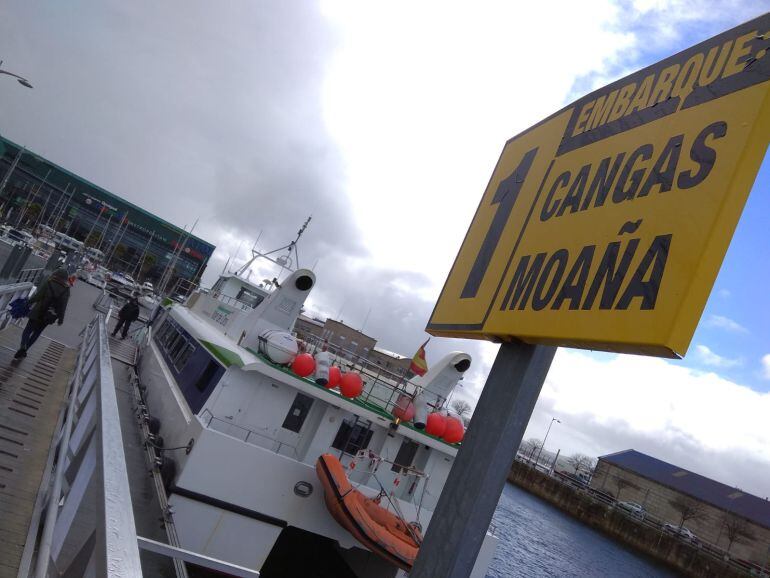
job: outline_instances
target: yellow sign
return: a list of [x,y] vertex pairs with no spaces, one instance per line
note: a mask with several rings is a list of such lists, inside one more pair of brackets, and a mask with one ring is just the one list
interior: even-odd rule
[[768,144],[770,123],[770,13],[593,92],[507,142],[427,326],[432,335],[495,339],[518,338],[527,342],[672,357],[685,355]]

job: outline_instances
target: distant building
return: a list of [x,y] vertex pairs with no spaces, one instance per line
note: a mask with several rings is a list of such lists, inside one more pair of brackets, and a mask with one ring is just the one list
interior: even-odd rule
[[322,320],[300,315],[295,325],[295,329],[301,337],[315,341],[325,341],[329,346],[329,350],[345,357],[351,357],[356,356],[365,358],[382,368],[384,372],[390,372],[400,377],[406,374],[410,367],[411,359],[381,348],[376,347],[377,340],[339,321],[331,319]]
[[317,340],[322,340],[325,325],[323,321],[300,314],[295,323],[295,329],[302,337],[311,336]]
[[375,339],[347,325],[342,322],[331,319],[326,319],[322,335],[322,339],[326,340],[329,344],[344,350],[350,355],[368,358],[376,343]]
[[600,457],[590,485],[614,496],[621,501],[630,501],[640,503],[649,514],[665,523],[680,525],[682,504],[699,511],[699,515],[685,521],[684,526],[688,528],[700,539],[729,552],[732,558],[748,560],[760,565],[766,564],[770,546],[770,501],[750,494],[634,450],[628,450]]
[[[169,289],[173,287],[177,279],[198,280],[216,246],[193,235],[189,235],[182,229],[71,172],[0,136],[0,184],[0,215],[8,224],[52,234],[54,230],[80,241],[93,248],[93,255],[102,254],[112,269],[128,273],[142,280],[158,281],[179,247],[181,252],[176,262]],[[170,191],[166,194],[183,195],[183,191]]]
[[400,376],[405,374],[409,371],[412,360],[399,354],[377,347],[375,347],[369,356],[370,360],[380,366],[385,370]]

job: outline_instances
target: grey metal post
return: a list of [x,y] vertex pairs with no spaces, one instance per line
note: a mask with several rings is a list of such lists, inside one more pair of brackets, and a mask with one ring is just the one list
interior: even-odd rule
[[557,463],[558,458],[560,454],[560,447],[557,451],[556,455],[549,469],[549,474],[551,474],[552,475],[554,470]]
[[555,347],[528,344],[518,341],[502,343],[474,413],[466,436],[444,487],[413,568],[409,574],[410,578],[466,578],[470,575],[531,414],[556,351]]
[[553,417],[548,427],[546,434],[542,443],[540,446],[537,457],[535,463],[535,470],[537,467],[540,463],[541,454],[547,440],[552,425],[554,421],[561,423],[557,418]]

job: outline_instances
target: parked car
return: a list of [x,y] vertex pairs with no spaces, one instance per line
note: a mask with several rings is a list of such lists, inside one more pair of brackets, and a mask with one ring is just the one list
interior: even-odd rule
[[628,512],[631,516],[641,520],[645,519],[646,512],[642,505],[632,502],[624,501],[617,503],[617,507]]
[[699,539],[687,528],[683,526],[679,526],[671,523],[667,523],[663,525],[663,531],[670,534],[677,536],[681,539],[695,544],[699,543]]
[[33,236],[25,231],[21,231],[17,229],[13,228],[9,228],[4,231],[4,235],[9,241],[13,242],[17,242],[30,243],[34,240]]
[[564,481],[569,484],[579,489],[584,489],[589,486],[588,482],[570,473],[561,472],[561,476]]
[[98,270],[94,271],[88,272],[85,280],[88,284],[96,286],[103,289],[105,286],[108,279],[106,275],[102,272]]
[[586,488],[588,493],[596,499],[596,500],[611,506],[616,502],[615,498],[611,495],[603,491],[590,487]]
[[132,277],[127,274],[112,272],[108,280],[108,285],[110,289],[120,293],[131,293],[136,289],[136,285]]
[[154,293],[154,287],[152,283],[148,281],[145,281],[142,285],[141,290],[142,288],[142,292],[146,294],[150,294]]

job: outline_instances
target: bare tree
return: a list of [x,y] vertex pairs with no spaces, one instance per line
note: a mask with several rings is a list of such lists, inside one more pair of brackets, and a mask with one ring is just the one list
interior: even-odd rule
[[456,399],[451,403],[451,407],[457,414],[461,419],[467,414],[471,412],[473,408],[472,408],[471,404],[464,400],[460,399]]
[[580,470],[590,471],[593,467],[594,462],[593,458],[584,454],[579,453],[575,453],[566,460],[569,465],[574,468],[575,475]]
[[617,489],[615,498],[619,501],[620,500],[620,496],[623,490],[629,488],[639,490],[641,489],[634,483],[629,480],[622,478],[618,477],[616,480],[616,485]]
[[531,460],[536,452],[538,451],[543,444],[542,440],[535,438],[529,438],[520,445],[520,451]]
[[740,518],[732,514],[725,514],[722,519],[728,544],[727,553],[729,553],[731,548],[734,543],[746,543],[755,540],[756,536],[751,530],[748,522],[744,518]]
[[680,514],[679,529],[683,526],[686,521],[691,520],[697,520],[706,517],[706,508],[704,504],[682,496],[669,500],[669,505]]

